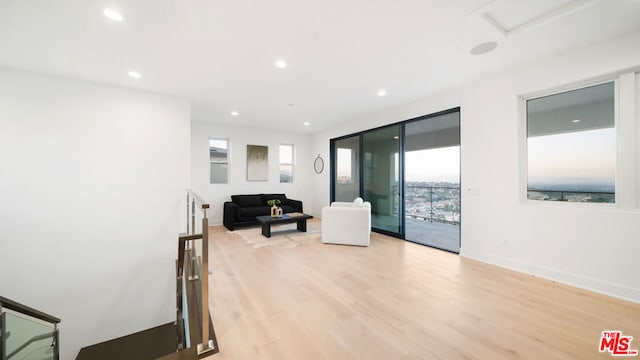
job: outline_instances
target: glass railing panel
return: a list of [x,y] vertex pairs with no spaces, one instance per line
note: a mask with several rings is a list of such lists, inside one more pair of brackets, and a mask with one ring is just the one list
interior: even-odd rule
[[201,265],[201,259],[203,252],[202,240],[194,240],[196,241],[192,241],[193,245],[193,251],[194,249],[193,257],[195,262],[194,264],[196,272],[196,273],[200,279],[202,279],[201,268],[200,263]]
[[53,324],[49,324],[9,310],[5,310],[4,315],[6,337],[4,346],[7,360],[19,359],[22,360],[34,360],[55,359],[55,328]]
[[460,252],[460,190],[459,186],[447,186],[443,184],[438,186],[418,185],[410,185],[405,187],[405,239],[456,253]]
[[443,188],[434,188],[434,198],[432,211],[433,213],[434,220],[454,224],[460,224],[460,188],[441,187]]
[[406,217],[424,220],[447,223],[456,225],[460,224],[460,187],[448,187],[420,186],[412,185],[406,187],[405,199],[406,205]]
[[182,336],[184,343],[184,347],[188,348],[192,346],[191,342],[189,314],[190,309],[189,304],[187,292],[187,282],[189,281],[187,276],[183,276],[181,282],[182,290],[182,294],[181,311],[180,315],[182,319],[183,325],[181,328],[184,332]]

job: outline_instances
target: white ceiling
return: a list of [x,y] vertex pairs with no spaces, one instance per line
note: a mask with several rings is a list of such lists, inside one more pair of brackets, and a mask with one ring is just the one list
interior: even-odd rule
[[[303,133],[320,131],[338,123],[387,108],[401,105],[517,65],[640,30],[640,0],[634,0],[329,0],[46,0],[0,0],[0,66],[15,68],[182,96],[192,101],[192,118],[230,125],[264,127]],[[498,41],[497,49],[485,55],[470,55],[469,49],[484,41]],[[102,13],[109,6],[124,13],[125,21],[118,23],[104,17]],[[273,63],[280,57],[288,61],[287,69],[277,69]],[[136,69],[143,77],[135,80],[126,74]],[[380,87],[387,90],[385,98],[375,95]],[[230,116],[230,110],[237,110],[240,116]]]

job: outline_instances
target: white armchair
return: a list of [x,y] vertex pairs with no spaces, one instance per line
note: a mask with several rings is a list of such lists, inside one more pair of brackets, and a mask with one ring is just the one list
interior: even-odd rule
[[357,198],[354,202],[333,202],[330,207],[324,207],[322,210],[322,242],[325,243],[366,246],[370,246],[371,212],[371,204],[368,202],[364,202],[361,198]]

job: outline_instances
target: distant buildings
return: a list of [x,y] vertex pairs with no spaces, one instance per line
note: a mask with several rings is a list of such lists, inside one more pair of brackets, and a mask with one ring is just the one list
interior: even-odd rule
[[438,182],[408,182],[405,188],[405,216],[412,218],[430,221],[444,222],[454,224],[460,224],[460,183]]

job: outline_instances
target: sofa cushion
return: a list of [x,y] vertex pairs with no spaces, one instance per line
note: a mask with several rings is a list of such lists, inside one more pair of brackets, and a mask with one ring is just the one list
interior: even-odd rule
[[273,199],[280,200],[280,205],[284,204],[287,199],[285,194],[263,194],[262,197],[262,203],[265,205],[267,205],[267,201]]
[[281,205],[283,206],[279,206],[283,209],[283,213],[288,213],[295,212],[296,209],[294,207],[287,205]]
[[253,206],[251,207],[244,207],[240,209],[241,216],[244,218],[251,218],[259,216],[269,215],[270,213],[270,207],[266,206]]
[[364,202],[362,198],[360,197],[358,197],[354,200],[353,205],[355,207],[362,207],[362,206]]
[[260,206],[264,205],[262,201],[262,199],[260,195],[232,195],[231,198],[233,203],[237,204],[241,207],[249,207]]

